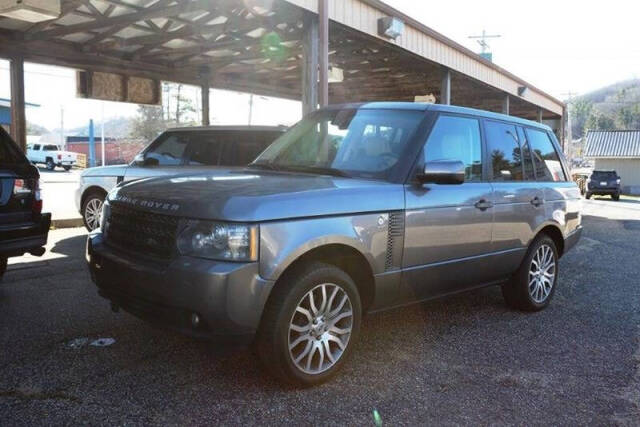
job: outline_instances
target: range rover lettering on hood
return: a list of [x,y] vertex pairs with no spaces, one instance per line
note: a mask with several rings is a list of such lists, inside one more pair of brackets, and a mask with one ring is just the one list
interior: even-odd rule
[[139,199],[133,198],[118,194],[114,200],[118,202],[125,203],[133,206],[170,211],[176,211],[180,209],[180,205],[178,204],[149,200]]

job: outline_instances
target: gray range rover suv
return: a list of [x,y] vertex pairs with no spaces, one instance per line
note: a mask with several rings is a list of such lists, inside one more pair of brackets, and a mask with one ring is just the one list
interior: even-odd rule
[[558,259],[576,243],[581,233],[580,194],[576,185],[568,179],[567,168],[555,137],[548,126],[514,117],[458,107],[407,103],[372,103],[331,107],[310,114],[271,145],[247,168],[150,179],[120,185],[110,192],[104,207],[101,227],[88,237],[87,254],[91,275],[101,295],[110,300],[114,310],[121,308],[143,318],[158,321],[195,336],[228,336],[252,338],[262,361],[278,378],[301,385],[313,385],[329,379],[344,364],[357,339],[363,314],[487,285],[501,285],[507,305],[530,312],[545,308],[558,286]]

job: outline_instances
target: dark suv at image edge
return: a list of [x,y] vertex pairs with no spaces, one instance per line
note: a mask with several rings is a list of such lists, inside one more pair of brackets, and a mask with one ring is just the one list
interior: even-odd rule
[[7,259],[29,253],[38,256],[43,254],[52,217],[47,213],[41,213],[42,207],[39,185],[39,173],[36,167],[31,164],[6,132],[0,126],[0,280],[5,273],[7,266]]
[[198,337],[230,336],[252,340],[264,365],[279,379],[300,385],[313,385],[328,380],[345,363],[357,339],[363,314],[488,285],[500,285],[507,305],[521,310],[536,311],[548,306],[558,285],[558,259],[578,241],[581,233],[581,199],[578,187],[568,179],[567,168],[557,141],[549,127],[519,118],[459,107],[411,103],[374,103],[328,107],[310,114],[270,145],[255,161],[245,168],[140,180],[113,188],[105,201],[100,228],[88,235],[87,252],[89,269],[100,294],[118,308]]
[[587,186],[585,196],[586,199],[590,199],[594,195],[609,195],[614,200],[619,200],[621,192],[621,178],[616,171],[612,170],[607,171],[603,170],[594,170],[591,175],[587,180]]

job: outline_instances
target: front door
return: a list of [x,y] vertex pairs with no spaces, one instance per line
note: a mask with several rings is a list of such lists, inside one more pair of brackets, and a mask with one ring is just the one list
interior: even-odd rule
[[450,115],[440,115],[434,125],[421,155],[421,163],[437,160],[461,160],[466,166],[465,183],[456,185],[420,184],[410,183],[406,185],[405,247],[403,257],[403,297],[407,301],[424,299],[452,292],[484,282],[491,276],[487,257],[491,244],[493,209],[491,205],[492,186],[483,179],[483,156],[480,120],[473,117]]
[[142,161],[132,163],[126,170],[124,180],[128,181],[142,178],[176,174],[180,173],[184,163],[184,159],[189,141],[178,133],[169,132],[160,136],[142,155]]

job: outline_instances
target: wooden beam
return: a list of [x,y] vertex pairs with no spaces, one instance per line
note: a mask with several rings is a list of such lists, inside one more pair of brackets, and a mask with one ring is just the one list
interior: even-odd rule
[[21,57],[15,57],[10,59],[10,80],[11,102],[11,135],[22,151],[26,153],[26,121],[25,106],[24,83],[24,59]]
[[303,49],[302,70],[302,102],[303,116],[317,109],[318,103],[318,28],[319,24],[317,15],[310,13],[306,13],[304,19]]
[[211,6],[212,2],[209,0],[196,0],[188,2],[184,2],[171,6],[152,6],[143,10],[119,16],[101,19],[70,25],[62,26],[32,34],[26,34],[27,40],[49,40],[53,37],[57,37],[79,32],[84,32],[117,25],[130,24],[140,21],[157,18],[166,18],[195,11],[208,10]]
[[329,17],[328,0],[318,0],[319,6],[318,10],[319,26],[318,32],[319,40],[319,58],[318,62],[320,70],[319,71],[319,93],[318,98],[320,106],[323,107],[329,104],[328,76],[329,58],[328,60],[329,40]]

